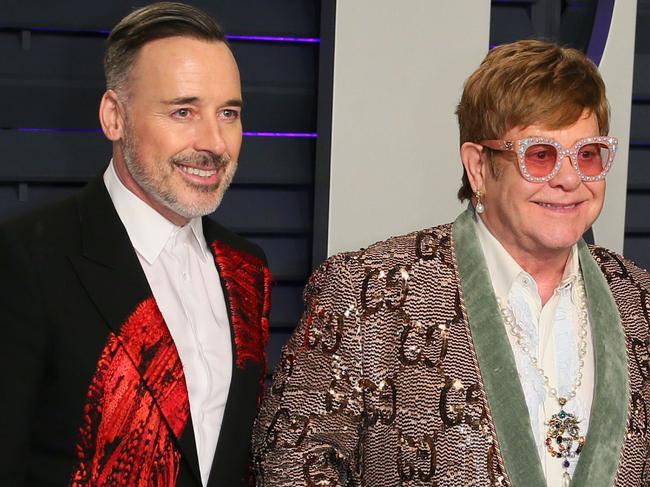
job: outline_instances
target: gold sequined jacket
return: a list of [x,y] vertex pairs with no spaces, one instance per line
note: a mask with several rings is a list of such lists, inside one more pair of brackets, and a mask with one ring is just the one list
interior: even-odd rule
[[[542,487],[546,485],[512,353],[473,224],[471,209],[449,224],[386,240],[357,252],[341,254],[328,259],[312,276],[304,292],[306,310],[301,321],[284,350],[257,421],[253,441],[256,485],[265,487],[296,486],[511,486]],[[586,289],[594,349],[595,373],[594,397],[588,433],[571,486],[650,486],[648,419],[650,400],[650,275],[615,253],[579,242],[580,265]]]

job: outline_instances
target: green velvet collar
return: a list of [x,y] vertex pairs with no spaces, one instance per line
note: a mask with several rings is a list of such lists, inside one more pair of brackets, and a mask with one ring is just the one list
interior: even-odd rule
[[614,482],[625,434],[629,400],[630,396],[625,338],[617,306],[605,279],[585,244],[583,240],[579,244],[580,264],[585,284],[592,332],[595,361],[594,390],[589,429],[585,445],[576,469],[572,486],[610,487]]
[[[487,268],[473,223],[473,210],[470,206],[453,224],[454,247],[466,309],[488,401],[507,474],[514,487],[545,487],[546,483],[531,428],[528,412],[510,344],[499,311]],[[614,481],[625,433],[629,392],[628,385],[625,342],[617,308],[606,281],[585,245],[582,241],[579,245],[580,263],[588,299],[596,366],[594,393],[588,435],[571,486],[610,487]]]

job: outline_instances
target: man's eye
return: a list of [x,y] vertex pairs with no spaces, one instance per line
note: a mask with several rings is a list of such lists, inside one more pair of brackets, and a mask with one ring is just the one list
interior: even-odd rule
[[229,109],[225,109],[221,111],[222,118],[223,118],[227,120],[235,120],[239,117],[239,113],[237,110]]
[[538,151],[530,154],[529,158],[534,160],[543,161],[549,158],[550,156],[549,152],[547,151]]
[[188,118],[190,115],[190,110],[186,108],[183,108],[179,109],[174,112],[174,116],[178,117],[179,118]]

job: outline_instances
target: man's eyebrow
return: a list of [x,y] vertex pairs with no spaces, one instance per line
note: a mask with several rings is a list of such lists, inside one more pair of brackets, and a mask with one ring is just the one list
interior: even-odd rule
[[199,97],[194,96],[190,96],[188,97],[179,97],[168,100],[162,100],[162,103],[166,105],[176,105],[193,104],[199,101]]
[[[190,96],[188,97],[179,97],[168,100],[163,100],[162,103],[166,105],[178,105],[195,104],[200,101],[200,98],[195,96]],[[232,106],[241,107],[243,106],[243,102],[240,98],[227,100],[223,105],[226,106]]]
[[225,102],[224,105],[225,106],[230,106],[241,107],[243,106],[243,102],[242,99],[236,98],[238,99],[231,99]]

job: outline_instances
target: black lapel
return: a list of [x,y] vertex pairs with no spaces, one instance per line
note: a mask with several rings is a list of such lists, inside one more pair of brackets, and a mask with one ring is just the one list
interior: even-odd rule
[[[232,375],[227,402],[207,487],[248,485],[249,465],[250,459],[246,454],[250,448],[252,431],[250,427],[252,423],[248,418],[255,417],[259,376],[261,372],[258,367],[249,365],[243,369],[237,367],[236,362],[237,353],[229,293],[222,276],[222,270],[216,263],[223,292],[230,325],[232,360]],[[205,239],[212,253],[211,244],[216,241],[224,242],[232,246],[237,246],[227,231],[207,218],[203,218],[203,226]]]
[[79,196],[79,214],[82,243],[82,255],[71,257],[73,265],[88,294],[112,331],[119,335],[121,327],[138,304],[152,296],[152,294],[135,252],[131,244],[127,233],[118,216],[102,181],[98,180],[91,183]]
[[202,485],[199,467],[198,456],[191,413],[190,417],[183,433],[178,441],[183,455],[183,461],[188,468],[181,469],[180,475],[177,481],[176,487],[183,487],[193,485],[198,481],[198,485]]
[[[111,330],[119,336],[121,327],[139,303],[152,296],[152,293],[126,230],[121,222],[103,182],[101,178],[89,184],[79,195],[79,214],[82,243],[82,256],[71,256],[71,261],[84,288]],[[198,461],[191,420],[187,425],[178,443],[187,464],[200,484]]]

